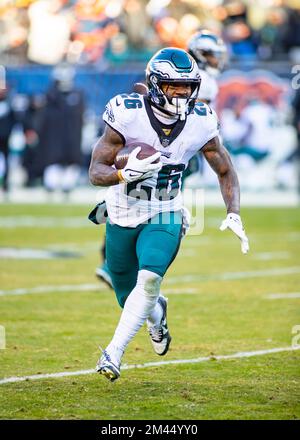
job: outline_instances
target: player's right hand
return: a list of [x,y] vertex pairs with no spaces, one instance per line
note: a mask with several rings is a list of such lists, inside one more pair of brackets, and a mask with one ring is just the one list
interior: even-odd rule
[[158,152],[144,159],[138,159],[137,156],[141,149],[141,147],[136,147],[130,154],[126,165],[123,169],[119,170],[123,181],[127,183],[148,178],[153,176],[157,172],[159,172],[162,166],[161,162],[156,163],[152,163],[161,157],[161,153]]

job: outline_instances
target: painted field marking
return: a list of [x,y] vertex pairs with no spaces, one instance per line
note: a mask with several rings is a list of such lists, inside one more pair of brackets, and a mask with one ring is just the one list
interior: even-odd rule
[[60,250],[41,249],[27,248],[1,247],[0,248],[0,259],[7,259],[38,260],[70,258],[81,258],[82,254],[74,251]]
[[300,298],[300,292],[292,292],[288,293],[275,293],[269,294],[264,298],[272,300],[277,299],[283,299],[296,298]]
[[262,253],[257,253],[252,256],[253,259],[261,261],[267,261],[283,259],[289,259],[291,256],[290,252],[260,252]]
[[[121,366],[121,370],[128,370],[142,368],[158,367],[160,366],[169,365],[192,364],[215,360],[225,360],[246,358],[281,352],[294,351],[300,349],[300,346],[290,347],[286,347],[269,349],[235,353],[230,355],[225,355],[201,357],[193,359],[184,359],[155,362],[150,362],[142,364],[125,365]],[[10,383],[15,383],[25,381],[44,379],[86,375],[95,373],[95,369],[88,369],[86,370],[81,370],[70,372],[64,372],[24,376],[4,378],[0,380],[0,385]]]
[[[300,267],[288,267],[284,268],[278,268],[263,270],[239,272],[227,272],[218,274],[202,275],[180,275],[167,278],[164,282],[164,286],[175,284],[188,282],[207,281],[229,280],[233,280],[262,277],[269,277],[300,273]],[[28,288],[20,288],[8,290],[0,290],[0,296],[33,294],[55,292],[62,292],[98,290],[100,291],[105,290],[100,284],[77,284],[77,285],[39,286]]]
[[31,227],[46,228],[55,228],[60,227],[75,228],[88,227],[92,224],[87,218],[83,216],[73,217],[65,218],[67,217],[45,217],[41,216],[39,217],[29,216],[25,216],[11,217],[7,216],[0,219],[0,227],[9,229],[22,227],[22,228],[26,227],[33,228]]
[[6,348],[6,344],[5,327],[1,325],[0,325],[0,350]]
[[180,250],[177,256],[177,258],[181,258],[192,257],[196,256],[198,253],[195,249],[183,248],[184,249]]
[[283,275],[294,274],[300,273],[300,266],[295,267],[275,268],[263,270],[250,271],[238,272],[227,272],[218,274],[202,275],[181,275],[171,277],[166,279],[163,285],[174,284],[180,282],[210,281],[223,280],[232,280],[252,278],[267,277],[279,276]]
[[179,294],[183,295],[188,294],[197,294],[199,293],[199,289],[197,288],[173,288],[169,289],[162,289],[162,293],[165,295],[170,295]]
[[[47,286],[39,286],[31,288],[22,288],[11,290],[0,290],[0,296],[19,295],[35,294],[52,293],[66,292],[79,291],[97,291],[102,292],[109,289],[107,288],[109,287],[103,288],[101,283],[97,284],[91,284],[69,285]],[[172,288],[168,289],[163,289],[163,294],[190,294],[197,293],[198,288]]]
[[100,282],[99,284],[88,284],[70,285],[66,285],[40,286],[29,288],[20,288],[9,290],[0,290],[0,296],[17,295],[37,294],[44,293],[72,292],[73,291],[90,291],[97,290],[102,291],[108,289],[101,288]]

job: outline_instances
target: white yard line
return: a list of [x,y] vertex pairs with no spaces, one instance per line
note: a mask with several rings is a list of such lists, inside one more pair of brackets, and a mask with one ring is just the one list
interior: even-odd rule
[[218,274],[202,275],[180,275],[168,278],[166,280],[164,283],[165,285],[178,283],[202,281],[228,280],[232,280],[252,278],[267,277],[279,276],[283,275],[294,274],[300,273],[300,267],[288,267],[282,268],[275,268],[263,270],[250,271],[240,272],[227,272]]
[[[150,362],[142,364],[123,365],[120,370],[127,370],[131,369],[155,367],[166,365],[172,365],[189,364],[200,363],[212,360],[222,360],[246,358],[263,355],[282,352],[292,351],[300,349],[300,345],[295,347],[286,347],[269,349],[235,353],[230,355],[225,355],[202,357],[191,359],[182,359],[165,361],[155,362]],[[10,383],[15,383],[24,381],[64,377],[84,375],[95,373],[95,369],[89,369],[85,370],[82,370],[70,372],[64,372],[44,374],[40,374],[28,376],[11,377],[5,378],[0,380],[0,385]]]
[[169,295],[169,294],[173,295],[180,294],[184,295],[187,294],[197,294],[199,293],[199,289],[197,288],[173,288],[169,289],[162,289],[162,293],[165,295]]
[[[92,284],[70,285],[46,286],[39,286],[31,288],[22,288],[11,290],[0,290],[0,296],[19,295],[51,293],[67,292],[78,291],[103,291],[109,288],[102,288],[103,284],[97,283],[99,284]],[[197,293],[198,289],[194,288],[173,288],[169,289],[164,289],[163,292],[165,294],[192,294]]]
[[59,227],[76,228],[87,227],[92,225],[88,218],[83,216],[71,217],[51,217],[39,216],[41,217],[33,216],[3,216],[0,220],[0,227],[9,229],[16,228],[32,227],[45,228]]
[[296,298],[300,298],[300,292],[292,292],[288,293],[275,293],[269,294],[264,298],[272,300],[277,299],[283,299]]
[[194,257],[199,254],[198,253],[197,250],[194,249],[184,248],[180,250],[177,256],[177,258],[181,258]]
[[70,292],[75,291],[90,291],[97,290],[102,291],[104,289],[100,283],[96,284],[88,284],[70,285],[44,286],[40,286],[29,288],[21,288],[9,290],[0,290],[0,296],[17,295],[35,294],[46,293]]
[[289,259],[291,256],[290,252],[263,252],[259,253],[253,254],[252,259],[263,261],[268,261],[284,259]]
[[[200,275],[181,275],[167,278],[164,282],[164,287],[173,284],[189,282],[208,281],[228,280],[232,280],[263,277],[269,277],[296,274],[300,273],[300,267],[288,267],[284,268],[276,268],[263,270],[239,272],[227,272],[218,274]],[[105,290],[100,283],[98,284],[87,284],[47,286],[38,286],[30,288],[20,288],[8,290],[0,290],[0,296],[33,294],[55,292],[69,292],[74,291]],[[162,289],[166,291],[171,289]],[[182,292],[184,292],[184,288],[182,288]]]

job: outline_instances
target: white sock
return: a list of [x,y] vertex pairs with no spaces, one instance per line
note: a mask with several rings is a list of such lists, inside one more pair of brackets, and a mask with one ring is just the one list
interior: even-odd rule
[[[160,323],[163,315],[163,311],[161,306],[157,301],[153,310],[149,316],[146,322],[147,322],[147,327],[159,326]],[[161,292],[159,296],[163,296]]]
[[126,347],[141,327],[145,321],[151,314],[156,305],[159,294],[162,277],[152,272],[145,270],[141,270],[138,274],[137,284],[130,294],[127,299],[117,327],[112,340],[106,349],[111,357],[113,362],[119,363]]

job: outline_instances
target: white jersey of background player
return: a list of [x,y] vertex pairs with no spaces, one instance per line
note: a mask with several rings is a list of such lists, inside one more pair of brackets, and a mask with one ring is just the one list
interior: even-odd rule
[[214,102],[218,93],[218,85],[216,79],[224,67],[226,60],[226,56],[227,52],[226,47],[222,39],[212,32],[208,30],[202,30],[192,36],[187,45],[188,51],[197,62],[202,81],[198,96],[198,100],[209,104]]
[[[218,85],[216,80],[220,73],[223,69],[227,58],[227,51],[223,40],[214,33],[208,30],[202,30],[192,36],[187,45],[187,49],[189,53],[196,60],[202,80],[198,96],[198,101],[207,103],[214,108],[216,99],[219,89]],[[216,185],[216,176],[204,160],[201,164],[202,155],[197,155],[194,159],[194,164],[191,162],[188,169],[195,169],[195,159],[198,163],[197,167],[201,170],[202,180],[207,185]]]

